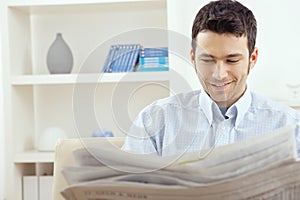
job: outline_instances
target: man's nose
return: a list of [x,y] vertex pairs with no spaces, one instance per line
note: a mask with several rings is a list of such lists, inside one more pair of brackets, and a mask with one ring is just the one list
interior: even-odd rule
[[228,74],[226,65],[222,62],[217,62],[215,66],[214,73],[213,72],[213,77],[216,79],[221,80],[226,77],[227,77]]

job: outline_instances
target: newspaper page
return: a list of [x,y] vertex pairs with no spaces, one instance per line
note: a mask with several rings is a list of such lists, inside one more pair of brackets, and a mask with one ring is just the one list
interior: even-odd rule
[[66,199],[163,199],[261,199],[273,199],[274,195],[280,199],[284,199],[285,195],[299,197],[300,181],[300,166],[296,160],[295,126],[287,126],[270,133],[255,137],[251,139],[216,148],[209,152],[196,152],[188,153],[178,156],[166,157],[132,154],[113,148],[90,147],[73,152],[78,163],[78,167],[64,167],[63,173],[70,186],[61,192]]

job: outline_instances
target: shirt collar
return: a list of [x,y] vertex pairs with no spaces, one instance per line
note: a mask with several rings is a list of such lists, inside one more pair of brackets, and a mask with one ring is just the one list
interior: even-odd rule
[[[250,91],[247,88],[246,90],[242,97],[234,104],[227,110],[226,115],[227,116],[231,118],[236,116],[235,126],[237,126],[243,118],[245,114],[249,109],[251,104],[252,99]],[[203,110],[204,114],[209,122],[209,124],[212,124],[213,118],[213,113],[217,113],[215,111],[218,107],[217,105],[209,96],[204,90],[201,90],[199,97],[199,104],[201,109]],[[218,112],[220,112],[219,109]]]
[[227,111],[229,115],[228,116],[230,115],[230,110],[234,110],[238,113],[236,113],[236,117],[235,126],[236,126],[241,122],[244,117],[245,113],[248,112],[249,109],[251,105],[252,97],[250,92],[247,88],[246,90],[242,97],[234,104],[227,110],[229,111]]
[[216,103],[208,96],[208,94],[203,90],[201,90],[199,98],[199,104],[201,109],[203,110],[204,114],[209,122],[209,124],[212,124],[213,118],[213,112],[214,106],[212,105]]

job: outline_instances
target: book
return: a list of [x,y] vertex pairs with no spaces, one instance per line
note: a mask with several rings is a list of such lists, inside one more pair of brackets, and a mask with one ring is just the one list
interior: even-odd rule
[[169,69],[168,65],[164,65],[152,64],[151,65],[149,64],[147,65],[139,65],[139,66],[136,71],[139,72],[148,72],[153,71],[151,72],[160,71],[169,71]]
[[158,47],[154,48],[142,48],[141,51],[141,56],[144,57],[168,57],[168,48],[166,47]]
[[132,51],[131,48],[132,50],[133,45],[129,44],[131,45],[127,45],[124,47],[125,49],[124,48],[123,59],[121,63],[123,64],[120,67],[119,73],[120,72],[127,72],[127,67],[129,64],[129,59],[131,55]]
[[168,63],[168,57],[140,57],[139,61],[140,63],[138,64],[143,65],[155,64],[162,65],[167,65]]
[[114,45],[113,44],[110,48],[109,52],[106,58],[104,65],[102,69],[102,72],[106,73],[108,72],[112,72],[111,66],[113,61],[114,55],[116,50],[116,46]]
[[139,66],[137,70],[138,72],[157,71],[167,71],[170,69],[169,68],[168,47],[159,47],[157,48],[145,48],[141,49],[139,59]]
[[140,57],[139,60],[139,68],[136,70],[140,72],[145,71],[168,71],[169,69],[168,64],[169,66],[168,57]]
[[139,56],[141,48],[141,45],[137,44],[133,45],[133,47],[131,55],[129,59],[129,63],[126,69],[127,72],[130,72],[135,71],[135,66],[138,61]]
[[198,152],[187,152],[179,155],[164,157],[135,154],[123,151],[113,146],[100,147],[91,145],[87,145],[85,149],[78,149],[74,151],[74,157],[79,166],[64,167],[63,172],[65,178],[70,185],[60,192],[66,200],[77,200],[100,199],[123,200],[143,199],[154,200],[173,200],[226,199],[230,200],[241,199],[284,199],[295,200],[300,198],[300,164],[297,158],[297,152],[295,138],[296,125],[290,125],[262,135],[228,145],[208,149]]
[[137,63],[138,59],[139,52],[141,48],[141,44],[113,44],[115,45],[111,45],[110,50],[107,56],[103,67],[102,72],[108,73],[125,72],[129,72],[133,71],[136,63]]
[[114,45],[115,47],[115,51],[112,61],[110,71],[112,73],[117,72],[117,69],[120,62],[121,49],[119,43],[118,45]]

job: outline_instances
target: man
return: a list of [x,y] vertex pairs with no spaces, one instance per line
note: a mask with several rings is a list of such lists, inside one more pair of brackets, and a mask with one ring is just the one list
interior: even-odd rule
[[[300,123],[300,115],[297,111],[264,98],[248,90],[246,81],[249,74],[256,63],[258,56],[258,50],[255,46],[257,28],[255,18],[252,12],[237,1],[227,0],[213,1],[201,8],[194,20],[192,31],[192,49],[190,53],[192,62],[200,82],[204,90],[175,95],[152,103],[141,112],[132,126],[124,144],[123,149],[127,151],[146,154],[156,154],[162,156],[172,155],[190,151],[205,149],[228,144],[269,132],[286,125]],[[297,140],[300,137],[297,132]]]

